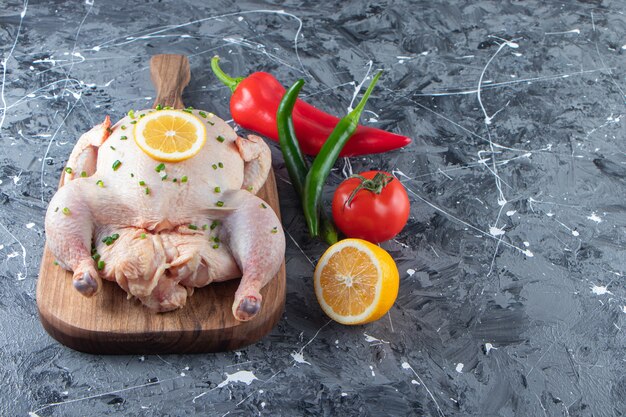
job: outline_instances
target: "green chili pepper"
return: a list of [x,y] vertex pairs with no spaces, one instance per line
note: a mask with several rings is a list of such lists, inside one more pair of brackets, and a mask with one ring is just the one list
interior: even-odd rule
[[310,234],[315,237],[319,235],[319,217],[318,212],[320,205],[323,187],[331,170],[343,148],[357,128],[360,117],[375,85],[382,74],[380,70],[373,79],[361,100],[355,108],[339,121],[325,142],[315,159],[306,177],[303,198],[303,208]]
[[[298,195],[302,199],[304,192],[305,183],[308,171],[308,166],[299,146],[293,125],[292,112],[298,97],[299,92],[304,84],[304,80],[298,80],[284,95],[279,105],[277,113],[277,125],[280,148],[292,183]],[[320,210],[321,214],[322,232],[321,236],[330,246],[338,241],[338,233],[334,225],[324,210]]]

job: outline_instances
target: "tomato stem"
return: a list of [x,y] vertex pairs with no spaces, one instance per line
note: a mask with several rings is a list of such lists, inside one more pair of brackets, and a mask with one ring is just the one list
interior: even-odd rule
[[361,175],[353,175],[349,178],[358,178],[360,181],[359,185],[353,190],[349,197],[344,204],[344,206],[350,206],[352,201],[355,197],[358,192],[363,189],[371,192],[375,194],[380,194],[384,188],[386,186],[395,178],[391,175],[386,173],[378,172],[372,179],[368,179]]

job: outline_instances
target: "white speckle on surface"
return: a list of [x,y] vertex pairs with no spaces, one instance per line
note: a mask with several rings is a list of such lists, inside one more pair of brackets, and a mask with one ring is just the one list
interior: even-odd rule
[[341,395],[342,397],[346,397],[348,394],[344,392],[342,392]]
[[550,212],[549,212],[545,214],[549,217],[555,216],[554,215],[554,213]]
[[30,222],[32,223],[27,223],[26,226],[26,228],[31,229],[35,226],[35,223],[34,223]]
[[511,216],[513,216],[516,212],[516,210],[509,210],[511,211],[507,211],[506,214],[506,215],[510,217]]
[[243,21],[245,19],[241,16],[240,16],[236,19],[239,21]]
[[497,236],[504,235],[505,233],[505,231],[503,229],[495,227],[496,226],[490,226],[489,231],[492,236]]
[[586,218],[588,219],[598,223],[602,222],[602,219],[594,212],[592,212],[592,214]]
[[371,365],[369,366],[371,373],[372,377],[375,377],[375,373],[373,369],[373,366]]
[[623,45],[621,49],[625,49],[626,51],[626,44],[624,45]]
[[413,385],[420,385],[420,383],[414,379],[412,379],[411,382]]
[[409,276],[413,276],[414,275],[416,271],[413,269],[407,269],[407,273]]
[[291,356],[297,364],[298,363],[303,364],[307,364],[311,365],[311,363],[305,360],[302,352],[293,352],[291,355]]
[[261,408],[265,408],[266,404],[265,402],[261,402]]
[[382,343],[389,344],[389,342],[369,335],[367,333],[363,333],[365,337],[366,342],[370,342],[369,343],[373,342],[377,342]]
[[145,360],[145,356],[140,356],[139,359],[140,362],[144,362]]
[[18,252],[14,251],[14,252],[7,254],[7,258],[9,259],[17,257],[19,255]]
[[464,364],[462,363],[458,363],[456,366],[456,372],[461,373],[462,373],[463,367],[464,369]]
[[498,350],[490,343],[485,343],[485,348],[487,356],[491,350]]
[[231,383],[237,383],[239,382],[244,383],[249,386],[253,381],[259,379],[250,371],[239,371],[233,374],[226,374],[226,379],[219,384],[216,388],[221,388]]
[[607,288],[606,286],[598,286],[594,285],[591,289],[592,293],[599,295],[612,294]]
[[523,244],[525,247],[529,247],[530,245],[531,244],[527,241],[524,241]]
[[579,232],[576,230],[572,230],[572,235],[575,236],[579,236]]
[[622,310],[626,315],[626,305],[624,306],[622,306]]

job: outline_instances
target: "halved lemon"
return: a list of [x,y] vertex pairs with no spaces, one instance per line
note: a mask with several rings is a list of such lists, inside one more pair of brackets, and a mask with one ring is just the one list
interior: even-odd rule
[[148,114],[144,117],[138,119],[134,129],[134,139],[138,146],[147,154],[156,160],[174,162],[186,160],[198,153],[206,141],[206,129],[204,123],[197,117],[192,114],[179,110],[160,110]]
[[322,256],[317,265],[314,275],[314,288],[319,303],[324,312],[332,319],[340,323],[351,325],[362,324],[374,321],[382,317],[391,308],[397,297],[399,286],[399,276],[397,267],[391,256],[383,249],[369,242],[359,239],[344,239],[330,247]]

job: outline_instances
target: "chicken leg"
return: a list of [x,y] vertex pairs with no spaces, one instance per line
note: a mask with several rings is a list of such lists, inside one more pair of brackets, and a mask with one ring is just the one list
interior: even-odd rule
[[260,291],[276,274],[281,266],[285,250],[285,238],[280,221],[272,209],[259,198],[243,190],[225,192],[223,196],[225,207],[235,208],[229,214],[224,217],[219,238],[227,244],[242,274],[241,282],[236,292],[232,309],[234,317],[242,322],[252,319],[260,310],[262,298]]

